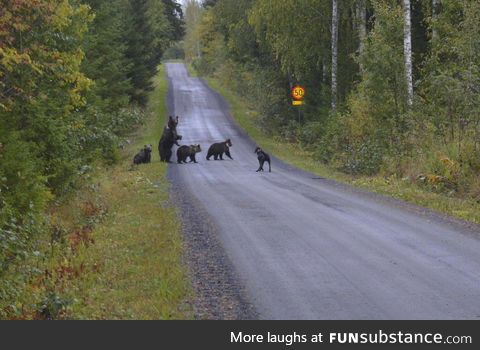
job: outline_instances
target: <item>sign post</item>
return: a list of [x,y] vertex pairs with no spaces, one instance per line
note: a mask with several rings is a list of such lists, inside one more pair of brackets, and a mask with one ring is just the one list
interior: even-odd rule
[[[303,99],[305,95],[305,90],[302,86],[298,85],[295,85],[291,90],[292,101],[292,105],[295,106],[299,106],[303,105]],[[298,121],[300,124],[301,115],[300,108],[298,108]]]
[[303,104],[303,99],[305,95],[305,90],[302,86],[298,85],[295,85],[291,90],[292,101],[292,105],[297,106],[299,106]]

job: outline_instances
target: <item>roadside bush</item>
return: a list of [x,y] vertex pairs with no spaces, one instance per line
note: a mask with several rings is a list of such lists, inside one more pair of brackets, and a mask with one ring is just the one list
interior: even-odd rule
[[379,172],[383,159],[384,149],[378,141],[373,139],[367,139],[362,142],[348,145],[345,150],[340,168],[344,172],[352,174],[373,175]]
[[478,186],[480,175],[480,160],[479,155],[475,150],[474,145],[468,143],[461,146],[461,153],[457,144],[453,144],[445,145],[436,149],[431,145],[430,151],[426,153],[421,169],[417,177],[417,182],[435,192],[460,195],[470,195],[474,197],[478,196]]
[[325,132],[325,124],[317,121],[313,122],[309,122],[303,125],[298,128],[297,136],[298,140],[302,147],[308,150],[312,150],[318,148],[319,142]]
[[0,142],[2,145],[0,152],[0,228],[10,217],[20,217],[31,212],[40,212],[43,208],[45,204],[51,197],[50,192],[46,186],[46,177],[42,175],[41,163],[38,159],[34,157],[35,151],[31,144],[23,141],[17,138],[15,133],[8,135],[0,135]]

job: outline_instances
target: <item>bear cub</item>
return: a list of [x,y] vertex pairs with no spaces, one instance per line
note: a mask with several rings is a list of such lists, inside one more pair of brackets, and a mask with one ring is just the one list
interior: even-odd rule
[[196,153],[202,152],[201,151],[200,143],[188,146],[186,145],[180,146],[177,150],[177,161],[179,164],[183,162],[186,163],[187,157],[189,157],[191,162],[197,163],[196,159],[195,158]]
[[146,163],[150,163],[151,159],[152,145],[145,145],[143,149],[142,149],[134,156],[133,163],[137,165],[139,164]]
[[222,161],[223,159],[223,153],[231,159],[234,160],[231,156],[229,151],[229,147],[233,147],[230,139],[225,140],[227,141],[212,144],[209,149],[206,158],[208,161],[212,155],[216,161],[219,157]]

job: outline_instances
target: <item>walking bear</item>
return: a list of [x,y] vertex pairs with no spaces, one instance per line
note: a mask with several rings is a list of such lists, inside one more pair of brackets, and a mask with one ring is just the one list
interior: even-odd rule
[[175,143],[178,146],[180,146],[177,141],[182,139],[182,136],[177,134],[178,116],[175,119],[171,116],[169,116],[169,120],[167,125],[164,129],[163,133],[159,142],[158,148],[160,156],[160,162],[170,162],[172,154],[172,148]]
[[134,156],[133,163],[137,165],[139,164],[146,163],[150,163],[151,159],[152,145],[145,145],[143,149],[142,149]]
[[177,149],[177,161],[179,164],[183,162],[186,163],[187,157],[189,157],[191,162],[197,163],[196,159],[195,158],[196,153],[202,152],[201,151],[201,149],[200,144],[195,144],[190,146],[184,145],[182,146]]
[[231,156],[229,151],[229,147],[233,147],[230,139],[227,139],[226,141],[218,143],[215,143],[210,146],[207,154],[206,158],[208,161],[212,155],[216,161],[219,157],[221,161],[222,159],[223,161],[223,153],[231,159],[234,160]]
[[263,166],[264,162],[268,162],[269,166],[269,172],[271,172],[271,169],[270,156],[259,147],[258,146],[255,150],[255,152],[257,155],[259,163],[259,168],[255,172],[264,171]]

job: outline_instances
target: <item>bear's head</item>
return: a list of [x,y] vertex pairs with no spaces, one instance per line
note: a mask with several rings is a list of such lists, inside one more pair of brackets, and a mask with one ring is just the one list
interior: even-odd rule
[[202,151],[200,145],[201,144],[193,144],[195,145],[190,145],[190,149],[192,153],[198,153]]

